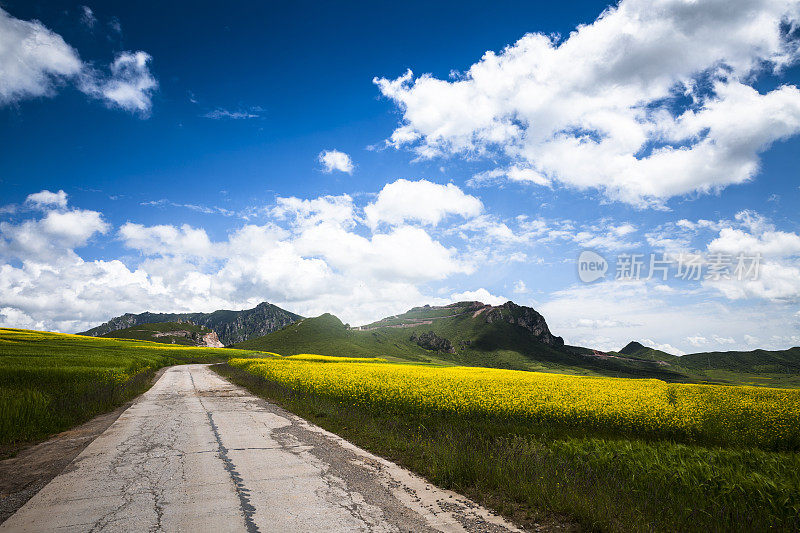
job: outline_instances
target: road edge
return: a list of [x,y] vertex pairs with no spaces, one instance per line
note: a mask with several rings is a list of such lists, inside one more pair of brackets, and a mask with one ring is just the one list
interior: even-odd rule
[[51,481],[68,467],[87,446],[103,433],[129,408],[142,398],[171,366],[159,368],[155,373],[150,384],[145,391],[113,410],[100,414],[89,420],[53,436],[41,442],[33,443],[22,448],[12,457],[0,461],[0,524],[5,522]]

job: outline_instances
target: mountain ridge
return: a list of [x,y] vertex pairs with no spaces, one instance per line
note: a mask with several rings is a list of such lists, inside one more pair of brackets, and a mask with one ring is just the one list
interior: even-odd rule
[[144,340],[166,344],[174,344],[186,346],[220,348],[224,347],[216,332],[206,327],[183,321],[185,322],[167,322],[142,324],[99,335],[99,337],[138,340]]
[[423,306],[358,327],[349,327],[336,317],[328,313],[291,324],[275,332],[234,345],[236,348],[266,351],[286,355],[309,353],[338,356],[371,357],[379,356],[400,361],[423,362],[582,374],[639,377],[653,377],[673,381],[686,380],[685,376],[673,372],[652,361],[646,361],[591,357],[593,350],[565,345],[562,338],[552,334],[544,318],[532,308],[509,302],[496,306],[474,301],[463,301],[441,306]]
[[226,346],[268,334],[303,318],[299,315],[285,310],[268,302],[262,302],[253,308],[237,311],[219,310],[208,313],[155,313],[147,312],[136,314],[128,313],[115,317],[105,323],[78,334],[97,337],[111,332],[144,324],[175,322],[190,322],[199,326],[204,326],[215,332],[222,343]]

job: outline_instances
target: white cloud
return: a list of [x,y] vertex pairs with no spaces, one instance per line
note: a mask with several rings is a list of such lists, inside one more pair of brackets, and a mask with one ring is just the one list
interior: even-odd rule
[[528,292],[528,289],[526,285],[523,280],[518,280],[514,285],[513,292],[516,294],[524,294]]
[[451,294],[450,298],[452,302],[465,301],[477,301],[491,305],[501,305],[510,300],[502,296],[496,296],[492,294],[484,288],[480,288],[473,291],[468,291]]
[[[709,343],[708,339],[699,334],[685,338],[693,346],[700,347]],[[749,335],[745,335],[746,338],[750,337]]]
[[354,165],[349,155],[343,152],[336,150],[325,150],[319,154],[318,159],[323,166],[323,172],[330,173],[334,171],[334,170],[346,173],[351,174],[354,168]]
[[67,195],[64,190],[59,190],[56,194],[48,190],[42,190],[42,191],[28,195],[25,202],[28,204],[38,208],[54,207],[61,208],[66,208],[67,204]]
[[712,337],[714,341],[718,344],[723,345],[729,345],[736,344],[736,342],[733,337],[721,337],[717,335],[713,335]]
[[[15,103],[28,98],[54,95],[57,86],[68,81],[75,83],[78,89],[90,96],[104,101],[107,105],[146,116],[150,111],[152,105],[151,98],[158,85],[148,66],[151,56],[143,51],[131,52],[127,51],[119,52],[109,67],[110,75],[101,74],[81,60],[77,51],[65,42],[61,36],[51,31],[38,21],[24,21],[13,17],[0,7],[0,105]],[[84,6],[83,16],[85,24],[87,15],[94,16],[90,9]]]
[[22,99],[52,95],[56,86],[65,80],[78,74],[82,70],[83,65],[76,51],[64,41],[61,36],[49,30],[37,20],[27,21],[16,19],[0,8],[0,105],[14,103]]
[[[529,219],[523,216],[503,221],[479,209],[474,217],[442,223],[447,214],[459,214],[450,208],[433,217],[399,209],[390,224],[369,224],[366,208],[379,202],[380,194],[370,203],[345,195],[310,198],[278,198],[270,208],[260,210],[266,222],[241,226],[222,237],[213,238],[204,228],[185,225],[146,225],[130,221],[113,231],[99,212],[76,208],[62,201],[60,193],[38,192],[25,205],[38,207],[19,211],[27,220],[0,223],[0,323],[69,331],[82,330],[123,312],[240,309],[267,300],[308,317],[329,311],[356,325],[427,303],[435,304],[455,300],[477,300],[498,305],[507,300],[484,282],[493,278],[512,261],[525,260],[528,269],[535,262],[524,247],[558,243],[577,246],[576,235],[584,230],[624,241],[639,231],[628,222],[603,219],[582,226],[570,220]],[[763,291],[772,291],[766,300],[751,290],[731,302],[718,286],[607,282],[555,291],[540,308],[555,334],[565,335],[569,342],[611,350],[633,341],[646,339],[670,352],[753,347],[751,336],[764,340],[758,346],[784,349],[799,325],[797,299],[775,297],[781,286],[770,270]],[[752,212],[731,222],[710,222],[704,226],[745,230],[758,242],[766,244],[775,227]],[[128,250],[119,259],[86,259],[80,248],[107,233],[106,240],[116,239]],[[800,272],[788,272],[782,281],[793,291]],[[517,295],[529,288],[521,280],[509,285]],[[791,268],[786,256],[768,259]],[[532,279],[549,280],[543,272],[531,271]],[[679,226],[701,226],[700,222],[682,221]],[[470,287],[469,280],[485,280]]]
[[147,227],[142,225],[128,222],[119,228],[119,235],[126,247],[135,249],[145,254],[166,256],[175,255],[206,257],[212,257],[214,253],[212,244],[205,230],[192,227],[184,223],[180,228],[169,225],[160,225]]
[[395,79],[375,78],[381,93],[396,103],[404,117],[389,142],[396,146],[411,146],[421,158],[442,155],[494,156],[497,151],[509,159],[512,168],[526,169],[527,180],[499,170],[473,178],[472,184],[505,177],[545,184],[554,180],[576,189],[599,188],[610,198],[640,206],[660,206],[670,197],[695,192],[709,192],[752,179],[758,171],[759,155],[774,142],[800,132],[800,92],[795,86],[783,86],[762,95],[749,85],[764,71],[777,72],[796,61],[798,45],[795,32],[784,30],[800,23],[800,10],[795,0],[712,0],[688,3],[680,0],[624,0],[617,6],[606,9],[594,23],[577,27],[565,40],[541,34],[528,34],[499,53],[487,52],[462,75],[449,82],[425,74],[415,79],[411,71]]
[[512,182],[533,184],[543,186],[550,186],[551,180],[539,172],[531,168],[525,168],[515,165],[505,169],[495,169],[483,172],[475,175],[467,181],[467,185],[471,187],[481,187],[503,182],[505,180]]
[[[754,301],[736,305],[714,297],[714,292],[704,291],[699,296],[687,290],[659,291],[660,285],[650,282],[631,282],[607,281],[589,285],[577,285],[551,293],[548,301],[539,306],[538,311],[543,313],[553,334],[563,336],[568,344],[587,346],[604,350],[616,350],[633,340],[648,339],[653,347],[671,345],[670,353],[741,349],[753,349],[745,335],[771,339],[758,346],[767,349],[784,349],[791,344],[791,335],[787,335],[787,304]],[[580,319],[613,321],[602,326],[602,336],[580,324]],[[698,333],[698,324],[707,334]]]
[[468,218],[478,216],[483,211],[483,204],[478,198],[464,193],[459,187],[451,183],[446,185],[437,184],[426,180],[410,181],[402,178],[383,187],[375,201],[364,208],[368,226],[375,228],[382,222],[395,225],[408,221],[413,221],[435,226],[450,214]]
[[616,225],[607,220],[603,220],[598,224],[592,225],[572,235],[572,239],[579,245],[584,248],[595,249],[601,249],[613,251],[618,250],[629,250],[635,247],[636,243],[626,239],[627,236],[637,231],[636,227],[629,223],[624,223]]
[[89,210],[72,209],[74,210],[48,210],[41,219],[30,219],[18,224],[0,221],[0,258],[15,259],[40,263],[54,261],[65,255],[75,256],[73,249],[86,245],[91,236],[107,233],[110,227],[103,219],[101,213]]
[[718,225],[719,235],[707,245],[708,254],[719,254],[731,258],[731,264],[736,267],[740,254],[746,258],[760,257],[757,276],[742,276],[743,280],[732,270],[731,279],[707,280],[704,284],[719,291],[730,299],[758,298],[777,301],[786,300],[800,300],[800,234],[778,230],[762,216],[752,211],[741,211],[735,215],[735,221],[720,221]]
[[145,116],[150,112],[152,105],[152,96],[159,85],[151,73],[148,64],[152,59],[150,55],[143,51],[131,52],[126,51],[118,54],[110,66],[110,76],[105,77],[94,73],[87,74],[84,79],[81,88],[84,92],[104,101],[110,107],[115,107]]
[[765,257],[784,257],[800,255],[800,234],[776,230],[772,225],[767,223],[760,215],[746,211],[736,214],[736,220],[745,225],[746,229],[727,227],[721,228],[718,237],[708,244],[708,251],[714,253],[720,253],[733,255],[741,253],[750,254],[760,254]]
[[760,342],[759,338],[754,336],[748,335],[744,335],[744,339],[746,343],[752,346],[757,346]]
[[201,115],[205,118],[216,120],[230,119],[233,120],[242,120],[260,118],[263,110],[259,105],[245,109],[241,109],[236,111],[232,111],[222,108],[218,108]]
[[138,205],[161,208],[170,207],[176,207],[189,209],[204,214],[219,214],[227,217],[237,215],[242,218],[247,218],[247,214],[244,212],[237,212],[217,206],[212,206],[197,204],[179,203],[163,198],[162,199],[142,202]]
[[507,245],[520,244],[528,242],[531,237],[531,233],[521,230],[516,232],[509,227],[505,222],[499,221],[494,217],[483,214],[470,219],[458,226],[457,230],[463,234],[465,239],[467,234],[476,234],[471,236],[490,242],[499,243]]
[[763,216],[753,211],[745,210],[736,214],[733,220],[722,219],[717,221],[701,219],[695,222],[683,219],[662,225],[646,233],[647,242],[655,249],[664,251],[675,259],[697,257],[706,269],[715,257],[719,263],[728,266],[721,279],[704,279],[703,285],[718,291],[731,300],[760,299],[779,301],[800,300],[800,235],[793,232],[779,230]]
[[756,298],[779,301],[784,300],[795,301],[800,299],[800,267],[799,263],[789,264],[787,262],[765,261],[760,265],[757,279],[747,279],[741,280],[734,278],[727,280],[705,281],[706,285],[719,291],[728,298],[734,300]]
[[81,6],[81,21],[86,27],[90,29],[94,27],[97,21],[96,17],[93,11],[90,7],[83,5],[85,6]]
[[665,352],[672,355],[685,355],[686,352],[675,347],[668,343],[659,343],[651,339],[643,339],[642,342],[643,345]]
[[433,301],[426,286],[457,274],[470,274],[474,268],[456,249],[444,245],[422,228],[399,223],[385,231],[372,232],[365,226],[351,197],[344,195],[309,199],[279,198],[275,206],[267,211],[274,219],[261,225],[249,224],[238,228],[222,239],[214,242],[202,227],[163,225],[148,226],[132,222],[121,225],[116,235],[126,248],[140,253],[140,257],[126,256],[129,265],[117,260],[85,261],[75,249],[86,244],[92,236],[110,230],[98,212],[73,209],[46,210],[41,216],[18,224],[0,223],[0,278],[0,322],[6,325],[25,325],[76,332],[123,312],[211,310],[223,308],[246,308],[266,300],[307,316],[333,311],[350,323],[363,323]]
[[[610,251],[633,250],[639,246],[638,240],[632,235],[639,230],[629,222],[620,222],[605,218],[590,222],[578,223],[569,219],[547,219],[543,218],[529,219],[523,215],[513,220],[503,221],[492,215],[483,214],[468,220],[456,227],[450,229],[450,233],[457,233],[464,239],[474,243],[478,242],[495,250],[501,249],[505,252],[518,251],[520,246],[533,246],[557,243],[573,243],[579,247]],[[473,246],[472,253],[477,253],[478,249]]]
[[317,225],[322,223],[351,228],[358,222],[352,197],[346,194],[338,196],[325,196],[310,200],[293,197],[284,198],[280,197],[276,199],[276,205],[271,212],[275,217],[283,219],[291,219],[295,225],[304,227]]

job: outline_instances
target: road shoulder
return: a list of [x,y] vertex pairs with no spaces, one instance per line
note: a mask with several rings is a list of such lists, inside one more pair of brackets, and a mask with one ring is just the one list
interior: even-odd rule
[[[0,461],[0,525],[4,522],[59,474],[93,441],[114,423],[125,411],[143,396],[139,395],[112,411],[101,414],[86,422],[56,435],[45,441],[24,447],[12,457]],[[164,367],[156,372],[150,386],[159,380],[168,367]]]

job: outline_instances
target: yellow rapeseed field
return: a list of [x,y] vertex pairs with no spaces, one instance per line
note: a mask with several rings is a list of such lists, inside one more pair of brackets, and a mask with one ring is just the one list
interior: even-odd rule
[[306,357],[252,359],[231,359],[229,364],[301,392],[324,395],[351,404],[359,404],[401,414],[410,411],[420,414],[441,412],[528,420],[532,423],[559,428],[585,429],[629,436],[671,437],[690,442],[796,449],[800,443],[800,391],[740,386],[673,384],[651,379],[589,377],[472,367],[434,367],[364,361],[354,358]]

